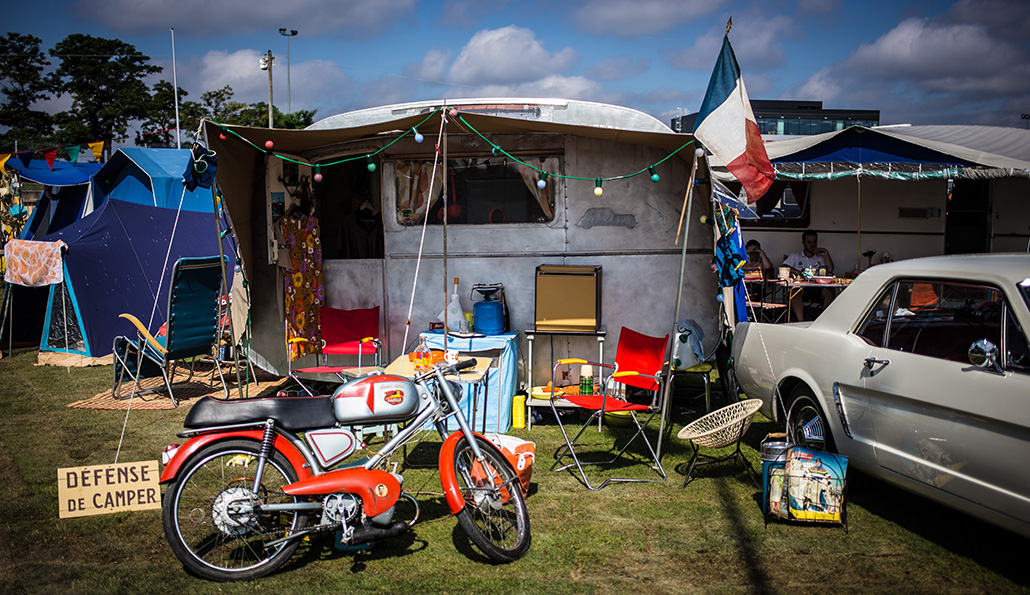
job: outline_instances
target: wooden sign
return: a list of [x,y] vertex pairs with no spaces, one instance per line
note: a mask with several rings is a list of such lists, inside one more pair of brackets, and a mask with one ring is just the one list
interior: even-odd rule
[[59,503],[59,518],[69,518],[119,512],[162,508],[159,484],[159,469],[157,461],[140,462],[58,469]]

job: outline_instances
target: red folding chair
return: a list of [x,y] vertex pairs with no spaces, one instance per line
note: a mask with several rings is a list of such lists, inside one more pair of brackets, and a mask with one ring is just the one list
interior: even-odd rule
[[[661,410],[662,386],[665,380],[664,365],[668,335],[662,338],[645,335],[624,327],[620,332],[615,364],[605,364],[579,359],[565,359],[557,361],[552,370],[551,387],[555,386],[556,372],[560,366],[572,364],[588,364],[600,369],[603,377],[605,369],[611,370],[610,374],[601,384],[601,392],[587,395],[573,394],[552,394],[550,403],[566,444],[557,450],[552,470],[559,471],[576,466],[585,485],[592,490],[601,489],[610,483],[625,482],[646,482],[665,481],[666,474],[644,429]],[[587,461],[575,450],[579,446],[581,454],[585,449],[580,439],[591,424],[606,413],[626,413],[630,424],[635,427],[635,431],[614,457]],[[583,465],[609,465],[619,460],[637,438],[641,439],[654,463],[652,467],[660,475],[660,479],[624,478],[607,478],[596,487],[588,480]],[[563,398],[575,406],[591,412],[588,418],[574,438],[570,440],[554,402]],[[641,389],[647,396],[648,403],[635,403],[626,399],[622,392],[629,393],[631,388]],[[566,455],[572,459],[571,463],[559,466]],[[642,423],[636,414],[647,417]]]
[[[346,310],[322,306],[320,313],[322,344],[318,347],[322,362],[320,366],[292,369],[292,363],[296,350],[292,348],[292,343],[307,342],[305,338],[287,338],[289,375],[309,394],[314,394],[297,375],[302,374],[310,375],[327,374],[335,375],[342,381],[346,381],[346,374],[359,375],[365,372],[362,362],[363,357],[372,356],[372,366],[381,367],[381,342],[379,338],[379,307]],[[329,366],[328,355],[357,356],[357,367],[349,366]]]

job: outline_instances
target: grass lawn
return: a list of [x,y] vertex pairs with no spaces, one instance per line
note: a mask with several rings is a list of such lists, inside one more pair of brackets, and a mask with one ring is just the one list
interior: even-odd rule
[[[215,584],[187,575],[164,540],[159,510],[59,520],[57,468],[112,463],[121,443],[119,462],[156,460],[178,430],[189,406],[163,411],[105,411],[66,408],[67,404],[109,389],[111,367],[72,369],[34,366],[36,351],[16,349],[13,356],[0,358],[0,591],[4,593],[593,593],[794,593],[798,592],[985,593],[1030,592],[1025,565],[1030,542],[852,471],[848,479],[848,527],[764,522],[758,502],[760,496],[741,469],[729,463],[700,468],[688,488],[680,489],[689,448],[674,438],[666,442],[663,459],[670,478],[664,483],[612,485],[597,493],[586,490],[571,474],[548,471],[561,437],[552,419],[512,434],[536,441],[538,455],[529,503],[533,545],[524,559],[510,565],[492,565],[472,547],[444,506],[435,469],[405,469],[406,490],[419,492],[423,518],[410,532],[359,554],[336,551],[329,534],[312,537],[279,573],[249,584]],[[776,427],[758,417],[745,438],[745,455],[760,469],[759,441]],[[701,403],[681,389],[674,404],[674,432],[697,415],[688,411]],[[432,443],[411,451],[409,462],[436,460]],[[647,476],[647,467],[630,464],[617,472]]]

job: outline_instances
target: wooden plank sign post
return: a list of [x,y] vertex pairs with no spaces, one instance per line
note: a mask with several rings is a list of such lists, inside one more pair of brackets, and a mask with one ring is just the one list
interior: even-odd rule
[[139,462],[58,469],[59,501],[59,518],[69,518],[127,511],[161,509],[161,497],[159,485],[159,469],[157,461]]

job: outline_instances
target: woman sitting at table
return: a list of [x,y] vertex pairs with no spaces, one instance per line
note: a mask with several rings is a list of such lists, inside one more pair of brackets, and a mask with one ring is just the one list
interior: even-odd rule
[[[833,261],[828,251],[824,248],[818,246],[818,234],[813,230],[805,230],[802,235],[802,250],[792,253],[784,260],[783,265],[790,267],[793,275],[802,277],[804,269],[814,269],[818,275],[832,275],[834,268]],[[792,313],[797,321],[804,320],[803,298],[807,298],[813,301],[821,299],[824,310],[835,297],[836,293],[834,289],[826,287],[809,287],[800,292],[791,293],[790,304]]]

